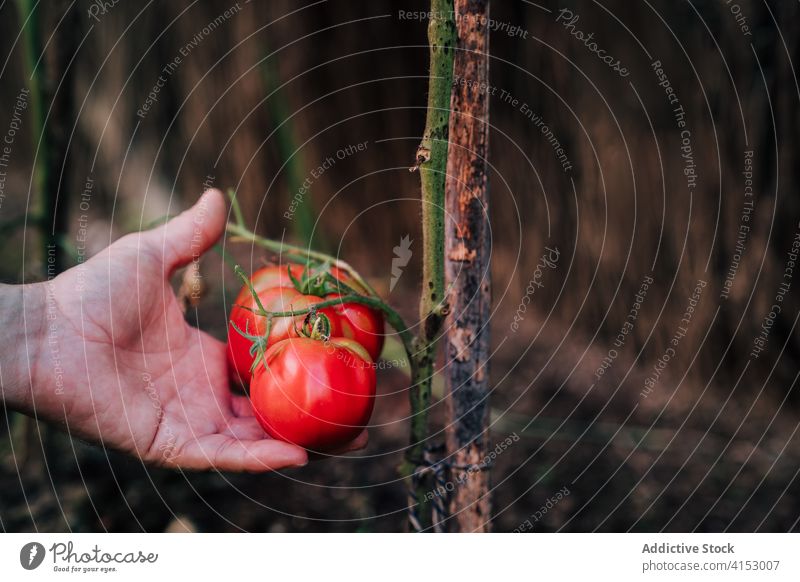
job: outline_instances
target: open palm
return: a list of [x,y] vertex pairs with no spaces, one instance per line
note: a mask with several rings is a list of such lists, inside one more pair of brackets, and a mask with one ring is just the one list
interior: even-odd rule
[[61,383],[53,383],[54,374],[43,357],[35,370],[35,384],[49,384],[50,389],[35,391],[34,408],[39,414],[62,422],[71,433],[135,455],[149,462],[186,468],[261,471],[306,464],[308,455],[302,448],[269,438],[256,421],[247,397],[230,393],[224,344],[186,323],[169,281],[172,272],[202,254],[223,234],[226,206],[221,194],[216,189],[205,193],[197,204],[159,229],[124,237],[77,269],[72,269],[55,278],[47,291],[48,342],[55,336],[64,370]]

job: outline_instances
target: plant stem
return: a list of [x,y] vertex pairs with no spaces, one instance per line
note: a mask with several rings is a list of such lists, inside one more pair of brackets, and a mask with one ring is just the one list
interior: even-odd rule
[[250,231],[246,227],[232,223],[228,223],[226,228],[228,233],[240,239],[254,243],[274,253],[283,255],[289,259],[304,263],[311,260],[323,263],[329,263],[346,272],[357,282],[374,297],[379,297],[376,292],[361,276],[355,269],[345,262],[327,254],[290,244],[261,237]]
[[[38,9],[32,0],[16,0],[20,27],[23,31],[22,35],[23,65],[30,94],[31,130],[31,141],[34,148],[39,147],[31,173],[31,189],[29,193],[27,217],[33,215],[35,225],[39,227],[42,235],[42,263],[43,275],[47,269],[51,242],[46,226],[49,213],[44,194],[46,185],[50,180],[49,174],[50,168],[48,140],[45,131],[44,87],[42,81],[42,67],[37,67],[37,62],[42,54],[42,43],[40,25],[41,5]],[[31,451],[36,449],[32,446],[34,420],[22,416],[23,429],[20,431],[25,441],[23,445],[22,463],[27,464]],[[52,450],[51,435],[45,431],[44,439],[46,443],[42,450]]]
[[[446,311],[444,281],[444,201],[454,48],[456,37],[453,0],[431,0],[431,16],[428,28],[428,36],[430,47],[430,69],[426,127],[416,155],[416,168],[420,171],[421,187],[423,245],[423,276],[419,318],[423,322],[415,356],[418,374],[413,376],[409,395],[411,406],[411,442],[401,471],[408,478],[423,461],[428,433],[428,412],[431,396],[431,388],[436,356],[436,343]],[[418,499],[418,512],[421,525],[425,528],[431,522],[427,505]]]
[[[301,190],[307,173],[303,159],[303,155],[296,138],[296,132],[285,92],[281,87],[277,58],[273,55],[263,60],[263,74],[268,94],[269,113],[276,126],[275,135],[278,148],[286,173],[286,182],[290,196],[297,195]],[[312,246],[312,238],[316,238],[316,248],[327,248],[321,241],[320,233],[314,233],[315,222],[312,195],[309,188],[304,196],[300,197],[291,226],[295,239],[308,246]],[[269,47],[265,52],[270,53]]]
[[[308,308],[277,312],[272,312],[265,310],[258,300],[257,302],[259,309],[254,312],[263,317],[293,317],[308,314],[312,309],[317,310],[347,303],[358,303],[383,312],[389,325],[396,330],[405,349],[410,363],[413,369],[414,355],[414,344],[415,338],[408,328],[401,316],[391,307],[380,299],[356,294],[352,294],[322,301]],[[252,286],[248,285],[253,295],[257,298]],[[237,274],[243,272],[237,265]]]
[[48,257],[48,245],[52,243],[47,236],[47,226],[53,226],[47,223],[47,217],[51,218],[44,195],[45,185],[49,182],[50,160],[50,151],[45,126],[44,88],[42,81],[42,67],[37,65],[43,50],[39,23],[41,7],[37,10],[33,0],[16,0],[20,23],[23,28],[23,54],[24,68],[30,93],[31,129],[32,145],[39,150],[32,172],[32,190],[30,199],[34,201],[35,216],[42,217],[40,224],[44,227],[43,265],[47,265]]
[[227,191],[227,195],[228,195],[236,222],[237,226],[244,228],[245,226],[244,216],[235,191],[231,187]]

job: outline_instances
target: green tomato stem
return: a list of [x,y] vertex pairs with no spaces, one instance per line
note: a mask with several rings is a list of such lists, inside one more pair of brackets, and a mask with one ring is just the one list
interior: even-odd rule
[[243,240],[256,244],[274,253],[284,255],[290,259],[306,264],[310,261],[323,263],[327,262],[346,272],[366,290],[373,296],[378,297],[377,293],[355,269],[346,262],[324,253],[290,244],[261,237],[248,230],[245,226],[228,222],[227,227],[228,233]]
[[311,307],[302,309],[278,312],[263,312],[258,315],[277,317],[292,317],[309,313],[313,309],[318,310],[346,303],[358,303],[383,312],[389,325],[396,330],[406,351],[413,371],[416,360],[415,337],[409,330],[401,316],[391,307],[380,299],[356,294],[351,294],[323,301],[315,304]]
[[227,192],[236,221],[237,226],[244,228],[245,224],[244,217],[235,190],[230,187]]
[[[431,16],[428,26],[428,37],[430,48],[429,84],[426,123],[422,139],[417,150],[415,168],[420,172],[421,188],[423,247],[423,275],[419,309],[421,326],[416,357],[416,373],[413,377],[409,393],[411,409],[411,424],[410,445],[406,452],[406,459],[399,469],[412,492],[416,491],[411,478],[417,467],[423,464],[428,435],[428,423],[431,392],[436,356],[436,344],[447,310],[445,287],[444,252],[445,230],[444,220],[445,190],[454,54],[457,35],[455,23],[453,0],[431,0]],[[421,529],[426,530],[432,525],[431,502],[417,496],[417,513]],[[422,489],[432,489],[433,483],[428,474],[421,485]]]

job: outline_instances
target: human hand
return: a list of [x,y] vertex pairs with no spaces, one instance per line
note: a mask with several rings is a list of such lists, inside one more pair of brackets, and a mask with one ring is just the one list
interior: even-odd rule
[[[158,464],[193,469],[264,471],[303,465],[309,460],[305,449],[268,437],[256,421],[248,397],[230,393],[224,344],[187,324],[169,281],[171,274],[209,249],[224,232],[226,211],[221,192],[210,189],[196,205],[160,228],[123,237],[80,267],[66,271],[48,283],[36,285],[42,320],[37,361],[31,364],[31,388],[17,407],[63,425],[70,433]],[[56,350],[62,374],[57,382],[52,359],[46,356]],[[363,447],[367,441],[365,432],[348,449]]]

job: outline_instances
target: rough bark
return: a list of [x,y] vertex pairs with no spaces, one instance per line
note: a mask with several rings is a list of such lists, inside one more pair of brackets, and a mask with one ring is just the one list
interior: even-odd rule
[[450,136],[446,189],[446,246],[445,268],[450,310],[446,334],[448,418],[447,433],[448,458],[453,466],[449,477],[456,485],[450,497],[448,530],[456,531],[483,532],[490,530],[489,471],[481,466],[488,450],[489,388],[488,372],[490,291],[487,163],[489,119],[489,97],[486,90],[489,79],[488,0],[456,0],[458,41],[454,64],[454,82],[451,101]]
[[[408,477],[418,465],[423,464],[428,435],[428,420],[437,343],[446,311],[444,275],[444,223],[445,173],[447,161],[449,121],[455,38],[456,34],[453,18],[453,0],[431,0],[431,7],[428,34],[430,49],[429,89],[425,130],[416,154],[415,169],[419,170],[421,186],[423,249],[423,276],[420,303],[420,319],[422,323],[412,364],[412,382],[409,393],[412,414],[411,421],[411,439],[402,473]],[[419,516],[419,528],[427,531],[431,523],[431,513],[428,502],[421,496],[417,496],[416,510]],[[422,487],[426,492],[433,487],[429,474],[422,482]]]

